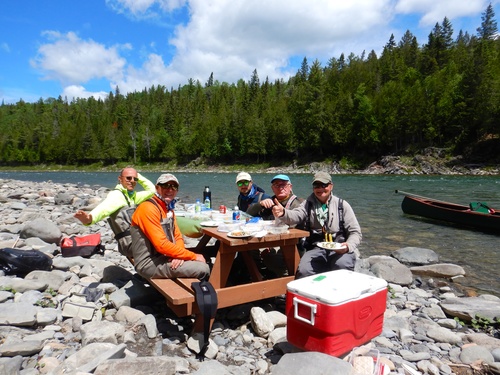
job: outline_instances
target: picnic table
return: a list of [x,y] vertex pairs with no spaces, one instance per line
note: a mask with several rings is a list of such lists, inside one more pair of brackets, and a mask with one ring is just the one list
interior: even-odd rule
[[[203,236],[194,251],[201,252],[212,238],[218,240],[220,244],[211,273],[209,280],[217,292],[218,308],[223,308],[265,299],[285,294],[287,284],[295,278],[295,274],[300,258],[297,249],[298,239],[310,235],[307,231],[295,229],[289,229],[287,233],[279,234],[272,234],[268,233],[263,237],[231,238],[224,232],[219,232],[217,228],[207,228],[202,229]],[[200,331],[202,319],[196,305],[194,293],[191,287],[191,283],[199,280],[195,279],[180,278],[178,279],[150,279],[151,284],[166,298],[167,305],[180,317],[195,314],[196,318],[195,331]],[[262,277],[256,264],[249,252],[255,249],[280,247],[289,275],[266,280]],[[251,283],[236,285],[228,285],[228,278],[237,252],[242,255],[251,278]]]

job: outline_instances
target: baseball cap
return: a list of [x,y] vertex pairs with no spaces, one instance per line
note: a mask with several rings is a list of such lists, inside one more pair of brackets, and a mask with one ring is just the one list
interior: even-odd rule
[[252,180],[250,174],[249,174],[245,172],[241,172],[237,175],[236,179],[236,183],[243,180],[250,181]]
[[333,182],[332,181],[330,174],[326,172],[318,172],[314,174],[314,177],[312,183],[319,181],[320,182],[328,184]]
[[276,180],[281,180],[291,182],[290,178],[287,175],[283,174],[279,174],[277,175],[276,175],[272,178],[271,183],[272,183]]
[[178,179],[172,174],[167,173],[165,174],[160,175],[156,182],[156,185],[161,184],[163,184],[169,182],[174,182],[178,184],[176,185],[180,185]]

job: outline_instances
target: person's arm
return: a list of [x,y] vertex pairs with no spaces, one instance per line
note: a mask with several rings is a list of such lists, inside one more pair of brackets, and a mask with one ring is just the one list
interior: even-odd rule
[[91,225],[96,223],[108,217],[115,212],[127,204],[122,192],[117,190],[110,191],[105,199],[88,214],[80,210],[75,213],[74,217],[78,219],[85,225]]
[[148,199],[152,197],[156,191],[156,187],[155,186],[150,180],[143,176],[139,173],[137,173],[138,179],[138,183],[143,187],[144,191],[136,192],[135,195],[134,200],[135,204],[139,204]]
[[144,203],[139,205],[133,217],[132,225],[137,226],[151,242],[156,251],[170,258],[186,260],[196,260],[196,254],[184,248],[184,242],[181,237],[178,243],[179,235],[183,237],[176,223],[174,223],[175,231],[176,245],[168,239],[160,223],[160,213],[155,205],[149,202]]

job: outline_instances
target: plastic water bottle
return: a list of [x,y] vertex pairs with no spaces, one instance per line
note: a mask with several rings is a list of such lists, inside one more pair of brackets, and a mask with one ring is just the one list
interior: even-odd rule
[[240,214],[239,207],[237,206],[235,206],[233,212],[233,220],[240,220]]
[[205,209],[209,210],[211,207],[211,205],[210,198],[207,196],[204,201],[204,203]]
[[201,204],[199,199],[196,199],[195,207],[195,211],[196,213],[200,213],[201,211]]

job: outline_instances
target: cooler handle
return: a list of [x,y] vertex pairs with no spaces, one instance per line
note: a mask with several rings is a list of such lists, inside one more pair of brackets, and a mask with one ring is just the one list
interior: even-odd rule
[[[317,311],[317,306],[318,305],[299,300],[297,297],[293,297],[294,313],[294,318],[301,321],[309,324],[314,326],[315,320],[315,315]],[[307,318],[306,318],[299,316],[298,311],[298,307],[299,303],[306,306],[310,308],[311,313],[309,321]]]

